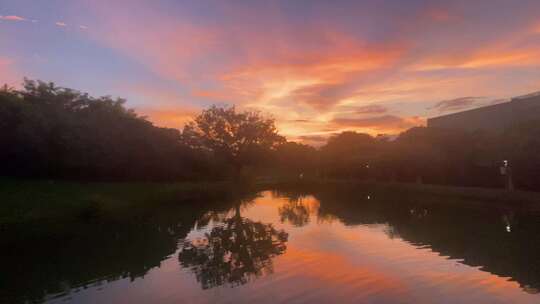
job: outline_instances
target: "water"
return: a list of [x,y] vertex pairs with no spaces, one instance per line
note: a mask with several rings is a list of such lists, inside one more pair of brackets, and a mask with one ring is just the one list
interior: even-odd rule
[[166,207],[142,218],[116,222],[82,223],[64,233],[60,226],[53,228],[55,237],[33,237],[2,252],[2,297],[9,303],[40,302],[51,303],[536,303],[540,303],[540,239],[540,217],[531,211],[512,207],[478,205],[461,202],[451,203],[436,197],[398,196],[367,191],[343,192],[336,191],[290,192],[264,191],[256,196],[234,201],[208,204],[195,210],[182,207]]

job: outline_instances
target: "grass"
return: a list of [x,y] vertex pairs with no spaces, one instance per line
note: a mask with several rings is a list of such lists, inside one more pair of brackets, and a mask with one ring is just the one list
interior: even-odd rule
[[368,189],[380,193],[391,193],[397,197],[422,195],[423,196],[439,197],[441,202],[448,202],[458,204],[465,204],[481,206],[492,205],[509,205],[523,207],[529,210],[536,211],[540,211],[540,193],[527,191],[507,191],[503,189],[492,188],[464,187],[425,184],[407,183],[387,183],[352,180],[328,180],[314,179],[312,180],[267,181],[262,184],[264,188],[269,189],[277,188],[304,189],[307,191],[316,191],[326,188],[340,188],[345,189],[349,188]]
[[8,179],[2,179],[0,183],[0,224],[19,223],[47,219],[70,218],[87,218],[124,213],[139,213],[162,204],[176,204],[195,203],[205,200],[219,199],[224,196],[230,196],[233,188],[229,183],[88,183],[45,181],[24,181]]
[[280,180],[257,181],[257,188],[241,187],[226,182],[204,183],[88,183],[48,181],[25,181],[10,179],[0,179],[0,225],[54,219],[65,219],[90,218],[108,216],[128,216],[132,214],[143,214],[149,210],[165,204],[201,204],[207,201],[214,201],[229,198],[240,192],[287,187],[292,189],[301,190],[343,187],[359,187],[375,191],[391,193],[400,196],[422,194],[441,198],[441,201],[447,201],[456,203],[482,205],[491,204],[503,204],[524,206],[529,209],[540,211],[540,193],[518,191],[510,192],[500,189],[473,188],[410,184],[328,180],[292,180],[286,181]]

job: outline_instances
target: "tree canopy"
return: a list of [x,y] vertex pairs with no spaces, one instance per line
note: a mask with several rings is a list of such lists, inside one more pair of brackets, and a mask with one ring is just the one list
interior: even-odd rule
[[251,111],[237,112],[235,107],[223,107],[211,106],[196,117],[193,122],[188,123],[184,128],[182,133],[185,141],[192,147],[209,151],[229,162],[238,169],[245,165],[251,164],[258,161],[272,150],[285,141],[284,137],[279,135],[275,126],[273,119],[264,117],[260,112]]
[[138,115],[132,110],[125,107],[125,100],[108,97],[95,98],[83,93],[70,89],[58,87],[53,84],[39,81],[25,80],[23,90],[4,90],[0,93],[0,161],[3,165],[0,170],[0,175],[27,177],[115,180],[122,179],[163,180],[188,178],[185,173],[190,172],[190,178],[195,177],[193,173],[201,170],[200,161],[181,140],[181,134],[178,130],[156,127],[144,117]]

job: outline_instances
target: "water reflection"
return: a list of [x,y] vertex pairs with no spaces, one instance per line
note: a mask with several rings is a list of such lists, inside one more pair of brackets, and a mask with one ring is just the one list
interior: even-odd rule
[[321,214],[328,213],[336,216],[347,225],[384,223],[388,225],[389,237],[399,237],[417,246],[426,246],[444,256],[461,261],[467,265],[476,267],[502,277],[508,277],[519,283],[525,292],[536,292],[540,287],[540,240],[537,236],[540,229],[540,217],[531,211],[512,206],[498,207],[475,207],[469,202],[455,198],[445,199],[440,197],[411,195],[407,196],[382,191],[377,196],[359,204],[351,192],[343,189],[339,191],[320,191],[315,193],[315,197],[321,202]]
[[202,288],[206,289],[226,284],[233,286],[245,284],[252,279],[272,272],[272,258],[285,252],[288,235],[285,231],[275,229],[272,225],[253,221],[241,216],[240,204],[236,204],[233,216],[229,218],[220,218],[218,223],[209,232],[205,233],[204,238],[194,240],[186,239],[183,244],[178,256],[181,265],[195,273],[197,281],[201,284]]
[[[35,303],[71,300],[78,303],[113,302],[111,294],[122,294],[134,303],[160,302],[158,296],[172,289],[178,292],[168,296],[180,302],[232,302],[248,296],[261,302],[341,300],[347,302],[371,301],[389,303],[402,299],[428,299],[438,292],[461,298],[461,302],[488,302],[499,297],[517,302],[538,301],[539,297],[529,298],[521,296],[537,294],[540,287],[540,216],[518,206],[482,206],[463,200],[374,189],[336,187],[309,189],[283,189],[262,193],[262,197],[253,196],[189,205],[175,205],[121,218],[101,219],[97,222],[51,223],[29,227],[5,227],[0,238],[1,252],[0,303]],[[216,299],[208,290],[220,290],[221,286],[225,288]],[[167,277],[168,273],[182,273],[181,277]],[[463,290],[475,287],[475,292],[469,294]],[[274,298],[278,292],[283,298]]]
[[287,222],[297,227],[301,227],[309,223],[311,210],[310,210],[309,206],[303,203],[303,197],[299,197],[297,198],[289,198],[288,202],[279,208],[278,211],[280,215],[280,220],[283,224]]

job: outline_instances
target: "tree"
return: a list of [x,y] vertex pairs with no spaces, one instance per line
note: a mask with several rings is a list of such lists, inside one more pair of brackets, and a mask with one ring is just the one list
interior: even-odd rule
[[96,98],[68,88],[62,88],[50,83],[25,79],[22,90],[14,90],[6,87],[0,90],[0,165],[0,175],[39,178],[48,178],[116,180],[173,180],[189,178],[194,180],[203,166],[196,155],[182,142],[181,134],[178,130],[157,127],[125,106],[125,99],[113,99],[107,96]]
[[370,135],[351,131],[347,131],[330,137],[326,145],[321,148],[321,162],[327,174],[332,176],[349,178],[358,177],[364,178],[368,176],[371,170],[379,152],[379,142]]
[[529,121],[517,124],[508,129],[501,135],[500,144],[500,148],[502,152],[501,160],[505,159],[509,160],[509,164],[512,169],[512,174],[517,186],[529,190],[540,190],[540,120],[536,121]]
[[301,174],[305,176],[309,173],[314,174],[317,169],[317,162],[318,154],[316,149],[310,146],[294,142],[285,142],[277,147],[276,152],[276,161],[280,171],[286,174],[291,174],[296,177],[297,177]]
[[281,143],[285,141],[283,137],[278,134],[273,119],[264,117],[259,112],[247,111],[238,113],[234,106],[230,107],[222,107],[212,106],[201,113],[191,122],[184,127],[182,135],[184,139],[191,147],[208,151],[230,163],[234,168],[237,174],[241,172],[242,168],[247,165],[260,163],[262,158],[277,147]]

